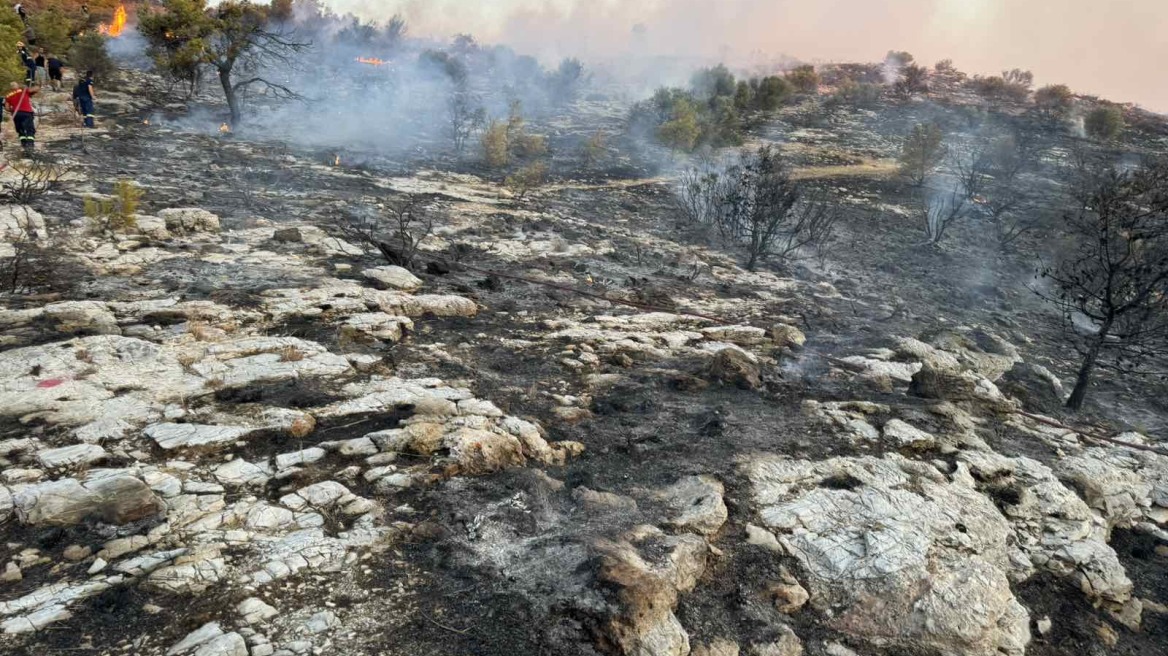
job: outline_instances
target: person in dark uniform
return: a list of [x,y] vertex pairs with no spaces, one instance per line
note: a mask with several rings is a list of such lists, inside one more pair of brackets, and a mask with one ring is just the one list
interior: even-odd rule
[[28,49],[23,42],[17,42],[18,51],[22,64],[26,70],[26,84],[31,84],[35,77],[36,64]]
[[47,59],[48,76],[53,90],[60,91],[63,79],[63,70],[64,66],[62,61],[50,52]]
[[83,79],[74,87],[73,96],[76,111],[84,118],[84,126],[88,128],[95,128],[94,103],[95,97],[92,71],[87,71]]
[[48,75],[47,70],[47,57],[44,49],[40,48],[34,58],[34,82],[39,86],[44,86],[47,82]]

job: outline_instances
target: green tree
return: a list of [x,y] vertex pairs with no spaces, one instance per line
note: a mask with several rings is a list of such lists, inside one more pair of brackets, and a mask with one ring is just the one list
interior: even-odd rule
[[205,65],[217,74],[230,111],[232,124],[238,123],[242,114],[240,94],[250,87],[261,86],[278,97],[293,98],[297,96],[290,88],[265,78],[262,72],[290,64],[293,56],[311,44],[298,41],[281,27],[270,22],[271,6],[252,3],[246,0],[225,0],[209,11],[204,0],[163,0],[161,11],[152,12],[141,19],[139,29],[146,38],[160,68],[187,76]]
[[754,101],[753,106],[757,109],[769,111],[778,109],[787,98],[791,95],[792,87],[785,79],[777,76],[767,76],[758,81],[754,94]]
[[106,49],[108,38],[96,32],[90,32],[78,38],[69,50],[67,56],[69,64],[82,74],[87,71],[92,71],[96,81],[104,86],[108,86],[112,78],[116,68]]
[[15,11],[0,11],[0,82],[6,90],[10,82],[22,82],[26,77],[26,70],[20,61],[17,51],[17,43],[23,40],[23,26]]
[[738,81],[734,95],[734,104],[737,109],[743,110],[747,110],[752,108],[754,104],[754,90],[749,81],[745,80]]
[[703,69],[694,74],[691,80],[691,87],[699,98],[709,99],[734,96],[736,91],[736,83],[735,76],[729,71],[725,65],[720,64],[717,66]]
[[807,94],[813,94],[817,92],[821,80],[813,65],[802,65],[793,69],[786,74],[786,79],[794,88],[797,92]]
[[1123,114],[1119,107],[1112,105],[1097,108],[1089,113],[1084,120],[1084,127],[1087,134],[1091,138],[1103,141],[1111,141],[1117,139],[1126,127]]
[[663,144],[675,150],[689,151],[693,149],[702,133],[697,111],[689,100],[680,99],[673,106],[670,119],[659,126],[657,130],[658,140]]
[[945,156],[944,136],[940,126],[933,124],[917,124],[906,138],[899,157],[900,172],[914,187],[922,186],[928,177],[941,163]]
[[71,17],[58,6],[50,6],[30,14],[30,24],[36,36],[36,48],[43,48],[48,52],[63,52],[71,45],[70,37],[74,32],[75,24]]

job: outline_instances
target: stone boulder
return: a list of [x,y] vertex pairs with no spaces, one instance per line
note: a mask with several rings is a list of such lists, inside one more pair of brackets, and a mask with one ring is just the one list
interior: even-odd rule
[[656,492],[656,498],[664,503],[669,510],[668,525],[684,530],[690,530],[708,537],[718,532],[728,519],[728,511],[723,499],[724,487],[721,482],[710,476],[689,476],[668,487]]
[[44,307],[43,317],[54,324],[56,331],[64,333],[103,334],[120,335],[121,331],[117,324],[117,320],[114,314],[105,303],[93,301],[71,301],[51,304]]
[[761,375],[761,371],[757,358],[739,348],[727,347],[716,352],[708,367],[708,375],[712,380],[743,389],[752,390],[761,388],[763,384]]
[[118,525],[140,520],[161,513],[166,508],[162,502],[141,479],[123,470],[93,470],[82,480],[68,478],[36,484],[19,490],[12,498],[17,518],[23,523],[31,525],[72,526],[91,518]]
[[179,234],[183,234],[199,232],[206,232],[217,233],[220,229],[220,220],[218,216],[206,210],[198,208],[173,208],[159,211],[158,215],[165,223],[166,228],[170,231]]
[[601,540],[593,545],[600,558],[599,578],[617,589],[615,611],[605,626],[606,631],[622,653],[631,656],[685,656],[690,653],[689,637],[674,613],[680,593],[692,590],[705,569],[708,550],[706,540],[694,535],[667,536],[655,527],[643,526],[631,531],[617,540]]
[[743,464],[762,523],[777,533],[780,544],[801,563],[814,607],[833,611],[827,625],[836,630],[877,643],[887,641],[907,647],[976,656],[1022,655],[1030,638],[1028,612],[1014,597],[1010,587],[1011,527],[991,501],[975,489],[971,480],[945,477],[934,467],[893,454],[882,458],[837,458],[816,462],[765,455]]
[[1016,348],[1004,339],[988,330],[980,327],[960,327],[952,329],[942,330],[926,336],[924,341],[934,348],[955,356],[961,367],[991,381],[996,381],[1021,360]]
[[423,285],[423,281],[406,269],[399,266],[383,266],[362,270],[362,276],[376,283],[385,289],[393,289],[405,291],[415,291]]
[[134,229],[140,234],[155,240],[166,240],[171,237],[165,219],[156,216],[142,215],[135,215]]
[[41,241],[46,240],[48,235],[44,218],[40,213],[28,206],[12,205],[2,205],[0,209],[0,241],[9,242],[24,240]]
[[1019,362],[1004,374],[998,383],[999,389],[1005,394],[1020,401],[1027,410],[1040,413],[1056,413],[1065,403],[1066,395],[1060,379],[1043,366]]

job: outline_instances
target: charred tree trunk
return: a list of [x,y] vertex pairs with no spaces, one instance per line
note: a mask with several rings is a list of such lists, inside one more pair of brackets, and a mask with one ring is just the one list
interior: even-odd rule
[[218,74],[230,112],[230,123],[233,129],[238,124],[240,117],[240,111],[238,98],[236,90],[231,81],[231,69],[220,67],[218,70]]
[[1113,320],[1109,319],[1101,327],[1094,341],[1084,357],[1077,375],[1075,387],[1066,403],[1067,408],[1074,411],[1080,410],[1084,402],[1099,355],[1104,343],[1111,331]]

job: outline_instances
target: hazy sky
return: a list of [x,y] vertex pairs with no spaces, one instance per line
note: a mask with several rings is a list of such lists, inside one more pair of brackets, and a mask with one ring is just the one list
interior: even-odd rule
[[951,57],[962,71],[988,73],[1016,67],[1033,70],[1039,83],[1066,83],[1079,92],[1098,94],[1113,100],[1137,102],[1156,111],[1168,112],[1168,0],[323,0],[338,12],[352,11],[365,18],[383,20],[398,11],[406,15],[413,33],[440,36],[469,31],[481,41],[505,42],[525,52],[549,58],[571,54],[591,58],[634,52],[715,57],[741,63],[784,54],[811,60],[879,60],[888,49],[908,50],[927,63]]

